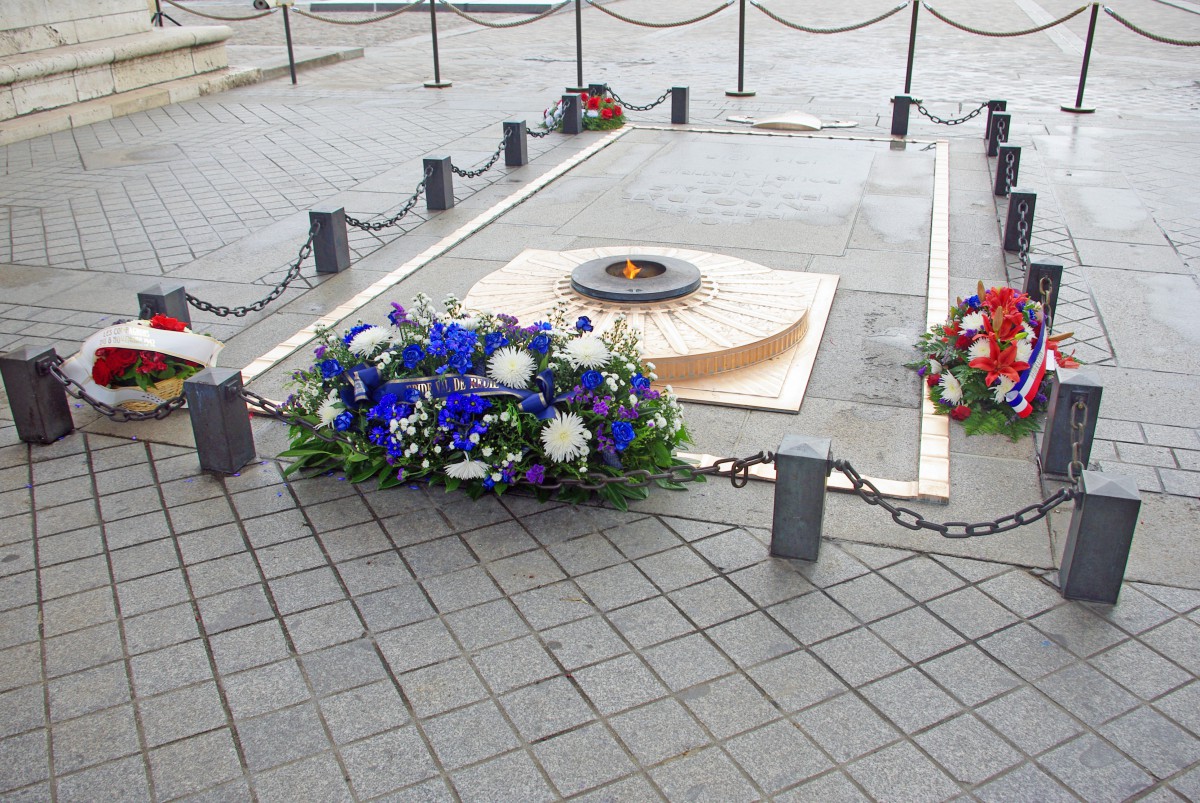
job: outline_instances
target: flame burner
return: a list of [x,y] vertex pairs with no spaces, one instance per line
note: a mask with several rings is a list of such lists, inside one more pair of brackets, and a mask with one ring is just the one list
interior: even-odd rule
[[[697,290],[701,284],[701,272],[694,264],[681,259],[657,255],[652,256],[632,254],[625,258],[602,257],[582,263],[571,272],[571,286],[578,293],[596,299],[625,303],[638,303],[659,301],[683,297]],[[631,270],[628,263],[637,270]],[[630,279],[629,273],[636,274]]]

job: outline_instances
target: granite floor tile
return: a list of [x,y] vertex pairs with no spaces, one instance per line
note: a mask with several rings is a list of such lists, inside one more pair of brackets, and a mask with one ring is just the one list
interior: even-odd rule
[[868,574],[828,588],[827,593],[837,602],[862,622],[870,622],[889,616],[912,606],[914,602],[877,574]]
[[46,677],[55,677],[121,659],[124,653],[120,631],[116,622],[107,622],[103,624],[44,640]]
[[823,593],[812,593],[783,603],[767,609],[767,613],[804,645],[810,645],[851,630],[859,625],[858,621]]
[[815,801],[834,803],[869,803],[869,800],[849,778],[842,771],[834,771],[802,784],[775,797],[777,803],[809,803]]
[[839,763],[845,763],[874,750],[898,738],[900,734],[851,693],[837,697],[807,709],[793,716],[794,721]]
[[573,673],[574,681],[602,714],[612,714],[665,696],[668,692],[664,686],[635,655],[626,655],[578,670]]
[[1036,755],[1083,732],[1079,722],[1058,707],[1044,695],[1032,688],[1026,686],[977,708],[975,713],[1029,755]]
[[685,546],[677,548],[643,558],[635,562],[639,569],[655,583],[665,593],[714,577],[716,573],[705,561]]
[[672,548],[680,543],[679,537],[657,518],[649,517],[603,531],[604,535],[629,559],[634,560]]
[[1195,674],[1200,673],[1200,625],[1183,619],[1176,619],[1143,635],[1141,640],[1170,659],[1189,672]]
[[884,568],[879,573],[910,596],[920,602],[925,602],[960,588],[965,584],[963,580],[927,556],[919,555],[910,559]]
[[910,734],[928,727],[960,712],[963,708],[916,669],[910,668],[863,687],[862,692],[868,700],[899,728]]
[[147,745],[153,747],[210,730],[225,726],[228,721],[215,683],[210,681],[138,701],[138,710]]
[[1114,745],[1160,779],[1168,777],[1200,761],[1200,740],[1186,732],[1160,714],[1145,706],[1141,706],[1101,727],[1097,731]]
[[210,635],[237,628],[250,624],[272,619],[274,615],[262,585],[251,585],[225,592],[198,600],[197,604],[199,609],[205,631]]
[[1073,803],[1078,799],[1055,780],[1031,763],[1025,763],[1016,769],[984,785],[976,790],[975,794],[986,803],[1007,803],[1018,800],[1033,800],[1046,803]]
[[610,621],[635,648],[644,648],[693,631],[694,627],[667,598],[660,596],[619,609],[609,614]]
[[446,615],[444,619],[466,650],[477,650],[501,642],[527,635],[531,631],[511,602],[506,599],[501,599]]
[[892,798],[917,802],[945,800],[958,794],[959,788],[954,782],[908,742],[901,742],[856,761],[847,768],[847,772],[856,780],[876,799]]
[[736,529],[715,536],[693,541],[693,547],[721,572],[728,573],[762,562],[767,556],[767,549],[745,530]]
[[489,572],[506,594],[513,595],[565,579],[565,575],[547,553],[539,550],[511,556],[488,564],[487,568]]
[[521,686],[551,677],[560,672],[545,649],[534,636],[528,636],[483,650],[472,656],[472,660],[487,684],[495,693],[500,694]]
[[290,652],[279,624],[274,621],[267,621],[219,633],[208,639],[219,671],[225,675],[284,659],[289,656]]
[[655,597],[659,592],[655,587],[635,565],[630,563],[623,563],[596,572],[575,578],[575,582],[593,604],[601,610],[610,610]]
[[495,703],[488,699],[464,708],[423,722],[425,732],[442,764],[451,770],[486,759],[513,749],[519,745],[518,739]]
[[57,724],[51,730],[56,774],[63,775],[106,761],[138,753],[139,749],[138,735],[132,705],[123,705]]
[[1124,687],[1146,700],[1153,699],[1189,682],[1193,676],[1138,642],[1129,641],[1092,658],[1090,664],[1119,683]]
[[486,690],[464,659],[456,659],[407,673],[399,677],[401,686],[417,716],[427,717],[469,704],[487,696]]
[[48,684],[50,715],[53,722],[61,721],[129,701],[131,696],[124,663],[115,662],[51,680]]
[[611,719],[610,723],[620,738],[628,747],[642,766],[649,766],[683,754],[710,743],[710,738],[681,704],[674,699],[666,698],[626,712]]
[[157,748],[149,752],[149,762],[156,791],[161,798],[168,799],[195,793],[215,786],[239,775],[241,771],[229,730],[221,729]]
[[1173,692],[1161,698],[1154,703],[1156,707],[1177,722],[1195,733],[1200,733],[1200,683],[1194,682],[1187,686]]
[[[0,792],[6,792],[44,780],[49,777],[49,764],[47,742],[47,734],[45,730],[35,730],[0,740],[0,754],[6,758],[0,765]],[[41,790],[35,790],[34,799],[41,795]]]
[[673,691],[678,691],[693,685],[712,680],[733,670],[732,664],[706,639],[700,634],[692,634],[644,650],[643,655],[650,665]]
[[501,593],[495,584],[481,567],[472,567],[464,570],[427,579],[422,584],[438,611],[447,613],[500,598]]
[[1124,633],[1091,612],[1087,607],[1079,605],[1064,605],[1053,609],[1032,619],[1030,623],[1056,643],[1080,657],[1088,657],[1117,643],[1126,637]]
[[571,670],[628,652],[629,648],[612,627],[599,617],[590,617],[544,631],[542,636],[548,649],[563,666]]
[[746,616],[710,628],[707,632],[710,638],[740,667],[749,667],[796,650],[801,647],[792,637],[759,610]]
[[922,749],[959,781],[970,784],[978,784],[1019,763],[1022,759],[1022,755],[1006,743],[980,720],[969,714],[963,714],[915,736],[914,740]]
[[37,728],[46,728],[46,718],[43,689],[40,684],[14,689],[0,694],[0,738],[9,736]]
[[873,623],[870,629],[893,649],[909,660],[915,662],[922,661],[955,648],[964,643],[964,639],[923,608],[914,607]]
[[785,561],[766,561],[730,574],[727,577],[762,608],[802,595],[816,588]]
[[1065,604],[1060,593],[1042,580],[1021,569],[1014,570],[985,581],[979,584],[978,588],[1016,614],[1024,618],[1028,618]]
[[557,735],[540,742],[532,749],[561,795],[569,796],[600,785],[632,772],[635,768],[632,762],[610,733],[599,724],[594,724]]
[[131,803],[149,802],[151,798],[146,766],[142,756],[131,756],[127,758],[98,765],[91,768],[57,778],[56,790],[57,800],[66,803],[83,803],[97,800],[97,790],[107,790],[114,796],[110,799]]
[[835,696],[846,690],[846,685],[807,652],[796,652],[773,660],[749,670],[748,674],[767,694],[772,702],[786,712],[794,712]]
[[400,694],[390,681],[384,680],[320,699],[319,704],[331,733],[337,743],[344,744],[405,725],[410,718]]
[[928,607],[931,611],[968,638],[977,639],[1009,625],[1017,621],[1017,617],[974,587],[968,587],[928,602]]
[[1074,657],[1038,631],[1023,622],[1003,631],[979,640],[978,645],[1026,680],[1036,680],[1073,662]]
[[1138,705],[1138,698],[1128,692],[1087,664],[1076,664],[1038,681],[1035,685],[1044,693],[1072,714],[1090,726],[1095,727],[1132,709]]
[[375,633],[382,633],[396,628],[430,619],[435,616],[435,612],[421,587],[413,581],[366,595],[355,596],[355,601],[369,629]]
[[300,656],[301,664],[315,693],[320,696],[337,692],[383,679],[386,675],[386,670],[376,651],[374,644],[366,639],[359,639]]
[[1124,800],[1153,785],[1153,779],[1120,753],[1093,734],[1085,734],[1044,755],[1040,760],[1042,766],[1085,800],[1101,803]]
[[501,703],[523,737],[531,743],[592,720],[595,715],[570,681],[563,677],[556,677],[517,690],[501,697]]
[[558,799],[527,753],[523,751],[514,751],[482,764],[456,772],[453,776],[454,786],[464,803],[546,803]]
[[239,739],[251,770],[257,772],[302,758],[327,751],[331,745],[318,717],[315,706],[307,704],[269,713],[255,718],[240,720],[238,724]]
[[327,801],[334,803],[353,800],[342,771],[332,753],[323,753],[280,768],[256,774],[254,783],[257,799],[265,803],[288,803],[303,799]]
[[259,667],[223,677],[223,682],[230,709],[235,718],[250,717],[287,707],[308,700],[311,694],[294,659]]
[[342,748],[341,753],[354,790],[361,798],[374,797],[423,780],[437,773],[437,767],[425,744],[411,725],[377,735]]
[[542,630],[592,615],[596,610],[588,601],[580,588],[573,581],[565,581],[551,585],[533,589],[510,597],[527,621],[537,630]]
[[707,628],[719,623],[755,610],[755,606],[727,579],[718,577],[673,592],[667,596],[700,628]]
[[570,540],[552,544],[546,549],[567,573],[574,577],[609,567],[625,561],[624,557],[601,534],[593,533]]
[[298,653],[308,652],[360,638],[364,635],[363,624],[347,599],[284,617],[287,631]]
[[762,797],[731,760],[717,748],[709,748],[668,763],[651,771],[651,776],[662,789],[669,799],[681,799],[685,797],[698,803],[734,803],[757,800]]
[[805,780],[833,767],[828,759],[792,723],[785,720],[774,723],[730,740],[726,745],[726,749],[740,767],[766,792],[771,793]]

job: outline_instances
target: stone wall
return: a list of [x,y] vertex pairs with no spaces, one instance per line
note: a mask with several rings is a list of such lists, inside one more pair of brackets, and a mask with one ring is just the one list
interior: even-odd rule
[[150,31],[150,16],[147,12],[147,0],[0,0],[4,10],[0,17],[0,57],[33,52],[56,47],[75,45]]

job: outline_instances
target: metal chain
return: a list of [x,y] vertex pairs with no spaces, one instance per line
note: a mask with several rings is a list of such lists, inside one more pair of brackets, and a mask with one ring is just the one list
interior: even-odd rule
[[1087,405],[1082,399],[1078,399],[1072,406],[1070,423],[1072,432],[1072,459],[1068,466],[1067,474],[1070,481],[1078,489],[1082,481],[1081,472],[1086,468],[1081,459],[1081,444],[1085,427],[1087,423]]
[[38,373],[50,376],[63,386],[64,390],[73,397],[84,402],[103,415],[117,423],[125,423],[133,421],[156,420],[164,419],[173,412],[186,404],[186,400],[182,395],[165,401],[149,411],[135,411],[113,406],[90,395],[82,384],[65,374],[60,367],[64,362],[62,357],[55,355],[37,364]]
[[1107,6],[1103,6],[1104,11],[1110,16],[1125,27],[1137,34],[1157,42],[1178,46],[1189,47],[1195,47],[1200,46],[1200,40],[1179,40],[1152,33],[1146,30],[1141,28],[1125,18]]
[[614,91],[609,87],[606,86],[607,91],[614,101],[627,110],[636,111],[648,111],[656,107],[666,101],[671,95],[671,89],[669,88],[656,100],[647,105],[641,106],[631,104],[625,101]]
[[1039,292],[1041,296],[1043,315],[1043,331],[1045,336],[1049,336],[1052,331],[1053,322],[1050,310],[1050,297],[1054,290],[1052,279],[1047,275],[1043,275],[1039,283]]
[[[519,20],[501,23],[491,22],[468,14],[445,0],[438,1],[457,15],[469,21],[482,26],[495,29],[502,29],[513,28],[538,21],[555,13],[568,4],[571,0],[565,0],[534,16]],[[419,3],[425,0],[418,0]]]
[[261,13],[245,16],[232,17],[215,15],[198,11],[173,0],[165,0],[167,3],[191,14],[202,17],[222,21],[243,21],[259,19],[271,15],[275,13],[275,8]]
[[975,28],[953,21],[926,3],[921,2],[925,9],[938,19],[949,25],[962,31],[982,36],[997,38],[1017,37],[1031,34],[1046,30],[1063,23],[1071,19],[1089,8],[1089,5],[1082,6],[1060,18],[1031,28],[1007,32],[1001,32],[989,31]]
[[1027,506],[1011,514],[987,522],[971,523],[957,521],[937,522],[928,520],[912,509],[893,505],[886,500],[870,480],[862,477],[847,460],[833,460],[832,467],[842,472],[852,484],[854,493],[870,505],[877,505],[887,511],[897,524],[914,531],[925,529],[934,531],[947,538],[966,538],[1000,533],[1033,523],[1043,518],[1057,506],[1080,495],[1075,487],[1063,487],[1038,503]]
[[772,12],[762,5],[754,0],[750,0],[751,4],[772,19],[792,29],[811,34],[834,34],[852,31],[867,27],[882,21],[907,8],[909,4],[906,2],[878,16],[863,22],[834,28],[817,28],[805,26],[789,21]]
[[504,134],[497,149],[485,164],[480,168],[473,170],[463,170],[451,164],[451,168],[454,174],[464,178],[473,178],[483,174],[494,166],[506,148],[510,134],[509,130],[505,129]]
[[1027,201],[1023,199],[1018,203],[1017,211],[1018,215],[1017,227],[1018,235],[1018,257],[1023,270],[1026,276],[1031,268],[1031,260],[1029,255],[1030,241],[1029,243],[1030,225],[1028,218],[1029,212],[1029,206]]
[[587,0],[588,4],[606,14],[626,23],[651,28],[669,28],[680,27],[699,22],[711,17],[732,5],[735,0],[728,0],[722,5],[706,13],[693,18],[671,23],[658,23],[636,20],[619,14],[592,0]]
[[560,105],[555,108],[559,109],[559,115],[551,115],[550,123],[545,130],[540,132],[527,128],[527,134],[532,137],[537,138],[543,138],[548,136],[556,130],[561,122],[565,111]]
[[261,410],[273,418],[291,426],[295,426],[305,429],[322,440],[329,443],[338,443],[348,447],[357,453],[368,458],[373,456],[362,448],[352,439],[335,431],[327,431],[313,423],[297,415],[289,415],[281,405],[244,387],[241,391],[241,396],[252,406]]
[[300,248],[297,259],[293,262],[283,280],[275,286],[267,296],[249,305],[232,308],[224,305],[215,305],[187,293],[186,300],[195,308],[222,317],[242,317],[252,312],[259,312],[280,296],[299,275],[302,263],[312,254],[314,237],[320,229],[320,222],[312,221],[306,242]]
[[351,26],[368,24],[382,21],[388,19],[422,4],[426,0],[415,0],[413,2],[387,13],[364,19],[352,20],[341,20],[311,13],[294,6],[292,10],[296,14],[326,23]]
[[966,115],[960,118],[952,119],[941,118],[933,114],[919,101],[916,104],[917,110],[936,124],[951,125],[959,125],[968,121],[981,114],[989,106],[986,101]]
[[1015,152],[1010,150],[1005,153],[1005,197],[1010,195],[1015,182],[1016,157]]
[[347,225],[367,231],[375,232],[388,227],[394,226],[414,208],[425,189],[427,183],[433,172],[433,168],[427,168],[422,179],[418,184],[414,192],[396,215],[385,221],[368,223],[357,219],[349,215],[345,216]]

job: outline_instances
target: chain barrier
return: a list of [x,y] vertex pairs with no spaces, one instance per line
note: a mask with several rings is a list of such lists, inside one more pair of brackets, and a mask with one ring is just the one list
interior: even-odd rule
[[562,121],[565,110],[560,106],[555,107],[559,109],[558,115],[551,115],[549,124],[542,122],[548,127],[543,131],[535,131],[527,126],[526,130],[528,135],[535,138],[543,138],[548,136],[552,133],[557,130],[558,126]]
[[[570,478],[538,484],[522,480],[518,484],[548,491],[552,491],[567,487],[576,487],[584,490],[595,491],[614,484],[621,484],[631,488],[647,487],[653,482],[660,481],[679,483],[693,481],[702,476],[727,476],[735,488],[745,487],[750,478],[749,471],[752,466],[772,463],[775,455],[769,451],[762,451],[745,458],[723,458],[704,468],[682,465],[674,466],[662,472],[652,473],[647,470],[633,470],[616,476],[592,471],[584,478]],[[244,387],[240,393],[244,400],[267,415],[287,425],[300,427],[326,442],[344,445],[357,454],[372,458],[354,439],[336,432],[327,431],[302,417],[288,414],[285,407]]]
[[162,420],[187,403],[183,395],[165,401],[152,409],[144,411],[136,411],[114,406],[99,400],[89,394],[82,384],[65,374],[61,369],[64,359],[57,355],[37,363],[37,371],[43,375],[48,375],[58,382],[69,395],[87,404],[101,414],[118,423],[151,420]]
[[671,23],[658,23],[636,20],[619,14],[592,0],[586,0],[591,6],[616,19],[631,24],[651,28],[668,28],[681,27],[702,21],[713,16],[734,4],[735,0],[728,0],[722,5],[706,13],[693,18]]
[[608,86],[608,92],[612,99],[625,109],[633,111],[649,111],[665,102],[671,95],[671,89],[667,89],[661,96],[654,101],[646,105],[642,106],[631,104],[624,100],[614,91]]
[[1030,241],[1029,243],[1030,223],[1028,219],[1029,213],[1029,204],[1023,197],[1018,203],[1017,210],[1018,218],[1017,222],[1018,242],[1018,256],[1023,272],[1027,276],[1031,268],[1031,260],[1029,255]]
[[[458,8],[446,0],[437,0],[443,5],[460,17],[476,24],[493,29],[503,29],[512,28],[536,22],[555,13],[568,4],[571,0],[565,0],[534,16],[519,20],[501,23],[491,22],[471,15]],[[417,0],[422,3],[425,0]]]
[[853,486],[853,492],[870,505],[876,505],[886,510],[894,521],[907,529],[915,531],[923,529],[934,531],[947,538],[964,538],[997,534],[1036,522],[1049,514],[1055,507],[1078,496],[1079,492],[1075,486],[1063,487],[1040,502],[1025,507],[1013,513],[991,521],[972,523],[956,521],[937,522],[926,519],[914,510],[890,504],[871,481],[861,476],[847,460],[833,460],[831,466],[846,476]]
[[966,115],[960,118],[951,119],[947,119],[939,117],[930,112],[920,101],[916,101],[916,107],[919,112],[936,124],[941,124],[950,126],[962,124],[978,116],[988,108],[988,102],[984,102],[979,106]]
[[252,304],[233,308],[223,305],[215,305],[187,293],[186,300],[195,308],[222,317],[242,317],[252,312],[259,312],[280,296],[299,275],[302,263],[312,254],[314,239],[320,228],[320,223],[314,220],[310,227],[307,239],[300,249],[296,260],[293,262],[283,280],[275,286],[267,296]]
[[195,10],[174,0],[164,0],[169,4],[189,13],[201,17],[222,21],[245,21],[258,19],[275,14],[275,9],[271,9],[262,13],[245,16],[240,16],[232,17],[215,15]]
[[754,0],[750,0],[750,4],[775,21],[789,28],[799,31],[812,34],[835,34],[853,31],[864,28],[882,21],[900,12],[908,7],[908,1],[884,13],[863,22],[834,28],[820,28],[810,27],[789,21],[779,16]]
[[1086,468],[1081,459],[1081,443],[1084,429],[1087,423],[1087,404],[1080,398],[1072,405],[1070,423],[1072,431],[1072,459],[1068,466],[1067,474],[1071,483],[1078,489],[1082,479],[1081,472]]
[[382,21],[388,19],[422,4],[426,0],[416,0],[393,11],[365,19],[351,20],[337,19],[304,11],[303,9],[296,7],[292,8],[293,13],[325,23],[352,26],[368,24]]
[[1088,5],[1083,6],[1055,20],[1031,28],[1014,31],[1004,32],[989,31],[975,28],[959,23],[947,17],[926,3],[922,2],[923,7],[936,18],[949,25],[965,32],[982,36],[996,38],[1003,38],[1024,36],[1043,31],[1063,23],[1078,15],[1088,9]]
[[473,170],[467,170],[461,169],[451,164],[451,168],[454,174],[464,178],[472,178],[477,177],[493,167],[505,150],[509,137],[510,131],[506,129],[498,147],[489,159],[483,166]]
[[1137,34],[1156,42],[1178,46],[1189,47],[1195,47],[1200,46],[1200,40],[1180,40],[1152,33],[1136,25],[1119,14],[1108,6],[1103,6],[1104,12],[1128,29]]
[[1010,196],[1015,180],[1016,156],[1014,152],[1010,150],[1005,152],[1005,197]]
[[366,231],[376,232],[388,227],[394,226],[414,208],[425,189],[427,183],[433,172],[432,168],[427,168],[422,179],[418,184],[414,192],[396,215],[385,221],[370,223],[359,220],[347,214],[345,217],[347,225]]

